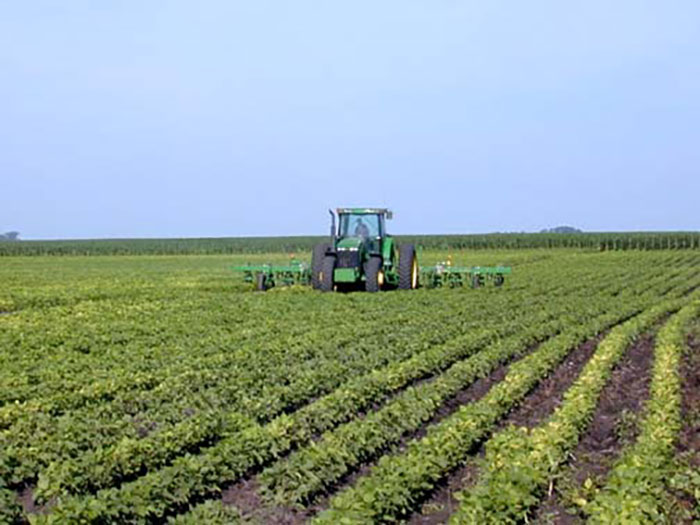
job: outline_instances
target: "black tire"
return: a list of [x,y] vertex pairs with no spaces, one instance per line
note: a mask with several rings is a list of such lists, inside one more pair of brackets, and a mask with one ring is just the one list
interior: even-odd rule
[[321,281],[320,277],[323,270],[323,263],[326,252],[330,247],[330,243],[319,243],[314,247],[312,257],[311,280],[312,288],[317,290],[321,289]]
[[405,245],[401,245],[399,249],[399,263],[398,267],[399,277],[399,289],[409,290],[417,288],[419,283],[418,280],[418,263],[414,246],[410,244]]
[[504,283],[504,275],[499,273],[498,275],[497,273],[494,279],[494,285],[497,287],[499,287],[503,285]]
[[256,290],[265,292],[268,288],[267,275],[261,272],[256,275]]
[[334,287],[334,272],[336,265],[336,257],[332,256],[325,256],[322,263],[322,269],[320,273],[320,289],[325,292],[333,291]]
[[472,288],[479,288],[483,286],[484,282],[483,278],[484,277],[479,274],[474,274],[472,277]]
[[379,292],[383,283],[382,264],[382,259],[379,257],[371,257],[365,264],[365,290],[368,292]]

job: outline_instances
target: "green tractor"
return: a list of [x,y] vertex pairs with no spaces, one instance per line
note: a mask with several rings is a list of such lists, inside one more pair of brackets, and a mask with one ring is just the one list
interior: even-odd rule
[[383,208],[338,208],[335,215],[331,210],[331,232],[329,242],[320,243],[314,247],[311,264],[293,258],[286,264],[264,264],[236,266],[232,270],[242,273],[245,282],[254,284],[257,290],[264,291],[277,286],[312,285],[314,289],[325,291],[362,289],[371,292],[396,288],[408,290],[417,288],[420,282],[428,288],[447,287],[453,288],[469,285],[473,288],[481,288],[487,280],[500,288],[511,271],[509,266],[480,267],[453,266],[451,258],[430,267],[419,267],[415,246],[411,244],[397,245],[394,238],[386,233],[386,221],[392,218],[392,212]]
[[387,234],[386,221],[392,219],[392,211],[382,208],[338,208],[336,229],[336,214],[329,210],[331,217],[331,230],[330,241],[318,244],[313,251],[311,270],[311,283],[313,288],[324,291],[362,289],[371,292],[395,288],[408,290],[417,288],[419,283],[419,266],[415,248],[411,243],[398,246],[393,237]]

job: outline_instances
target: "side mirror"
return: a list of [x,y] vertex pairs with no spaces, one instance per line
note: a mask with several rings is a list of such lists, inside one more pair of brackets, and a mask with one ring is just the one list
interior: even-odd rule
[[386,219],[389,220],[393,219],[393,212],[389,210],[387,210],[386,215]]

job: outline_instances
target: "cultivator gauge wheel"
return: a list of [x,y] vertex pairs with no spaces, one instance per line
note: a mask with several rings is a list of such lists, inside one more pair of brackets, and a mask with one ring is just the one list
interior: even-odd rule
[[256,276],[256,290],[261,291],[266,291],[268,288],[268,281],[267,276],[264,272],[259,272]]

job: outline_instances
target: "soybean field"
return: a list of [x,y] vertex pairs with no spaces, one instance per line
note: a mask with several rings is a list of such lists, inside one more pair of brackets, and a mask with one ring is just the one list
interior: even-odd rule
[[[700,255],[692,239],[678,248],[603,249],[599,246],[452,250],[455,259],[474,265],[508,264],[514,269],[503,287],[422,289],[375,293],[322,293],[307,287],[277,288],[260,294],[229,270],[236,263],[285,260],[286,253],[133,254],[49,255],[51,246],[38,246],[36,255],[5,253],[0,266],[0,523],[414,523],[694,523],[700,516]],[[421,263],[441,261],[448,255],[437,245],[424,251]]]

